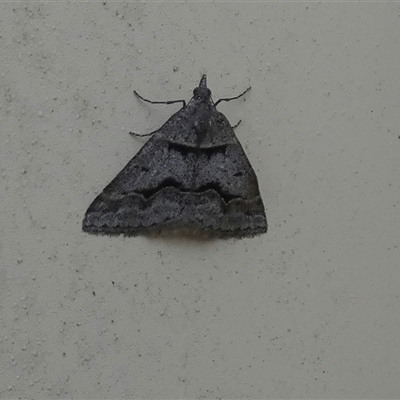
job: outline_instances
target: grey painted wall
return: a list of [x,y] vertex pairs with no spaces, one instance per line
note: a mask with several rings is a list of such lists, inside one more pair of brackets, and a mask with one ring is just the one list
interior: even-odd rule
[[[400,158],[399,122],[400,4],[351,2],[329,3],[301,2],[294,3],[150,2],[13,2],[0,4],[0,126],[1,131],[0,320],[0,398],[398,398],[400,393],[399,243]],[[204,72],[215,99],[240,93],[251,83],[252,89],[244,99],[219,106],[233,124],[242,119],[236,133],[257,172],[270,226],[268,234],[251,239],[206,241],[88,236],[81,231],[81,219],[90,202],[136,153],[145,140],[129,137],[128,131],[149,132],[162,124],[180,105],[153,106],[137,101],[133,89],[154,100],[188,98]]]

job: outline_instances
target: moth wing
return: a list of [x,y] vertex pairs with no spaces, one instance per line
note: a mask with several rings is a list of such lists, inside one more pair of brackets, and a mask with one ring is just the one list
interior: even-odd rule
[[83,231],[96,234],[121,234],[130,235],[145,234],[155,231],[183,230],[204,233],[211,236],[224,237],[244,237],[266,232],[267,224],[264,208],[259,191],[256,175],[244,151],[225,116],[215,109],[211,111],[209,128],[199,143],[195,124],[187,126],[184,122],[185,113],[195,113],[196,109],[191,111],[188,106],[171,117],[146,143],[136,155],[92,203],[86,212],[83,222]]
[[175,191],[184,190],[190,187],[193,180],[194,162],[195,157],[193,153],[185,154],[172,146],[159,135],[149,139],[141,149],[95,199],[89,207],[83,221],[83,230],[91,233],[124,234],[136,234],[138,230],[146,227],[150,224],[162,223],[162,219],[169,218],[160,211],[161,204],[153,204],[153,209],[149,205],[149,199],[160,193],[166,185]]
[[218,212],[212,213],[208,210],[198,218],[205,226],[210,225],[214,229],[220,232],[220,236],[250,236],[267,231],[267,221],[263,203],[260,194],[256,175],[239,142],[235,144],[229,144],[225,147],[210,152],[210,150],[200,153],[198,160],[198,173],[196,177],[196,187],[199,192],[211,192],[219,196],[221,204]]

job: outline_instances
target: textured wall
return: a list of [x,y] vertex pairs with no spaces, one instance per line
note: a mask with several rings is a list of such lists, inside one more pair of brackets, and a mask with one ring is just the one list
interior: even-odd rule
[[[400,237],[399,88],[400,5],[393,3],[275,3],[45,2],[1,3],[0,8],[0,128],[1,132],[0,317],[0,398],[395,398],[399,397],[400,340],[399,329]],[[132,90],[154,100],[188,98],[204,72],[215,99],[239,94],[251,83],[252,89],[244,99],[219,105],[232,124],[243,119],[236,132],[258,176],[270,226],[269,233],[252,239],[207,241],[89,236],[81,231],[81,220],[88,205],[139,149],[145,140],[129,137],[129,130],[146,133],[160,126],[180,105],[154,106],[139,102]]]

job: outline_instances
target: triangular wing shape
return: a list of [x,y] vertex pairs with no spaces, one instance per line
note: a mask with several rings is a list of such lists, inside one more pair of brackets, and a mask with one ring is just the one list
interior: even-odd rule
[[263,203],[259,191],[256,175],[242,148],[225,116],[217,111],[211,100],[211,91],[200,86],[200,95],[196,94],[189,104],[171,117],[148,141],[137,154],[93,202],[86,213],[83,222],[83,231],[96,234],[119,234],[132,235],[176,231],[199,233],[215,237],[244,237],[266,232],[267,224]]

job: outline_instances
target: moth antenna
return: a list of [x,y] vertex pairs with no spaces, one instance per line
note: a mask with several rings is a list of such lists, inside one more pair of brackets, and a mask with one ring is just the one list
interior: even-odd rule
[[151,104],[172,104],[181,102],[183,105],[183,107],[186,107],[186,102],[185,100],[181,100],[163,101],[152,101],[144,98],[140,95],[138,93],[135,89],[134,91],[134,94],[142,100]]
[[224,101],[228,102],[229,101],[237,99],[241,97],[247,93],[251,88],[252,87],[248,87],[244,92],[237,96],[229,98],[222,98],[218,100],[215,104],[215,108],[220,102]]
[[[186,104],[185,100],[181,100],[163,101],[152,101],[147,99],[143,97],[135,90],[134,89],[134,94],[138,97],[143,101],[147,102],[151,104],[170,104],[182,102],[184,108],[186,105]],[[146,134],[140,134],[133,132],[129,132],[130,134],[134,136],[141,137],[152,136],[155,132],[156,134],[157,130],[154,131]]]

